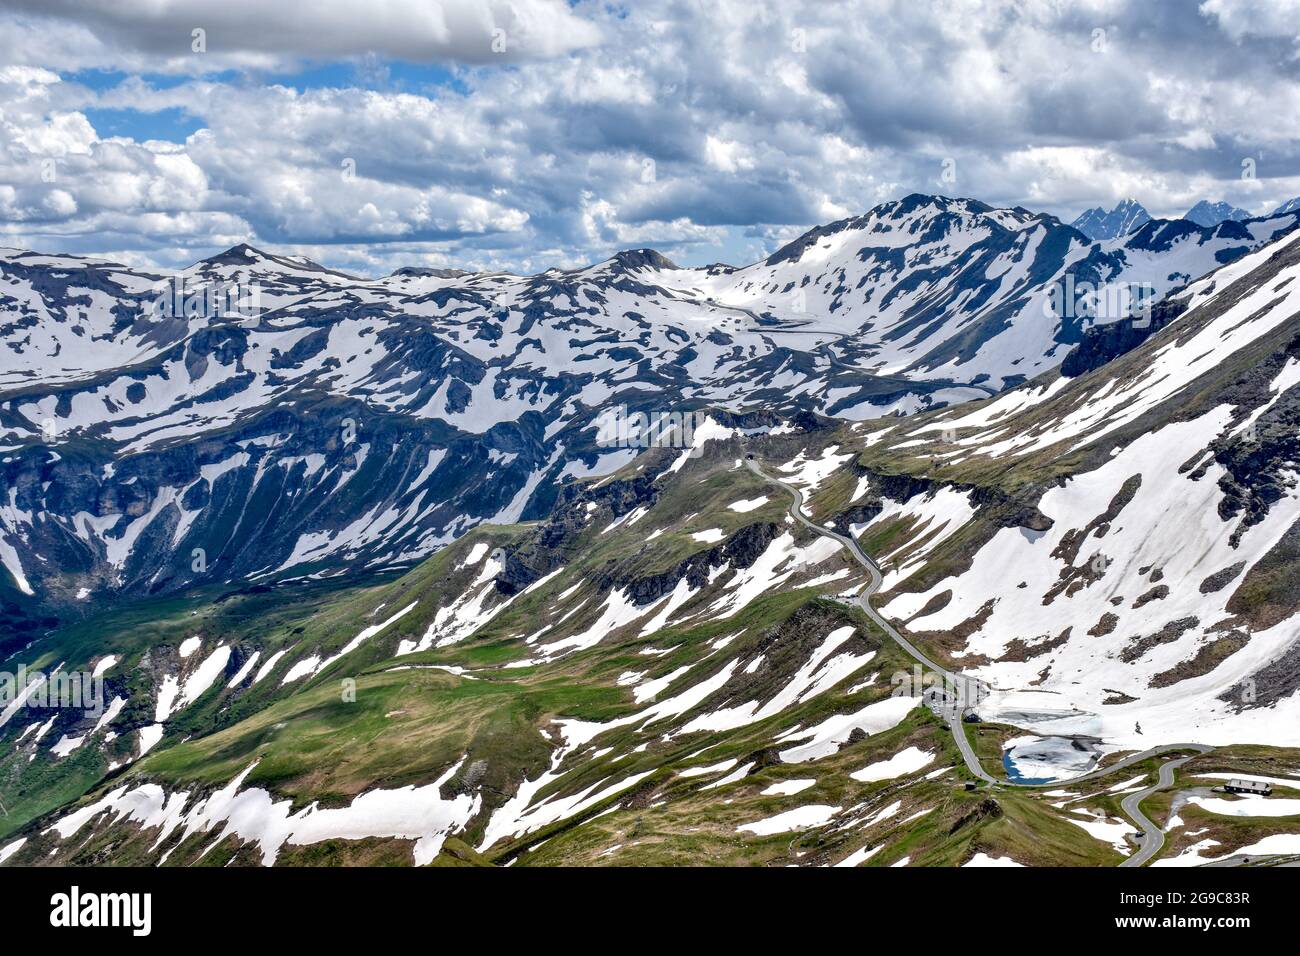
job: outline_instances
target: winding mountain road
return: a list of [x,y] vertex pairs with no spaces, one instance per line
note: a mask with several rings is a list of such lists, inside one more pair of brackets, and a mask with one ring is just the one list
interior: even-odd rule
[[[813,532],[830,538],[842,544],[868,572],[870,581],[854,599],[863,612],[910,656],[924,667],[939,674],[954,687],[960,687],[965,679],[934,663],[878,613],[870,603],[870,598],[878,592],[883,582],[882,572],[874,560],[864,552],[855,540],[813,522],[803,514],[804,497],[801,489],[765,474],[752,459],[746,459],[745,464],[757,476],[784,489],[794,497],[789,512],[790,516]],[[969,771],[975,776],[989,784],[998,782],[984,770],[964,730],[962,723],[962,708],[955,705],[945,709],[945,717]]]
[[[943,708],[943,713],[968,770],[987,784],[1018,787],[1028,789],[1076,784],[1107,775],[1164,753],[1191,750],[1196,753],[1163,764],[1159,769],[1158,781],[1155,785],[1126,797],[1121,804],[1124,811],[1142,830],[1142,843],[1138,851],[1119,865],[1127,867],[1143,865],[1164,847],[1164,831],[1141,812],[1140,804],[1149,795],[1173,785],[1174,771],[1196,756],[1211,752],[1213,747],[1194,743],[1165,744],[1123,758],[1116,762],[1072,778],[1053,780],[1050,784],[1027,783],[994,779],[982,766],[966,734],[962,721],[964,709],[957,700],[952,706]],[[873,558],[866,554],[854,539],[817,524],[803,513],[804,497],[801,489],[764,473],[754,460],[746,458],[745,466],[759,478],[788,492],[793,498],[789,511],[791,517],[813,532],[832,539],[843,545],[868,572],[870,581],[853,600],[856,605],[911,657],[923,666],[939,674],[953,687],[961,687],[972,682],[972,678],[962,677],[934,663],[900,633],[872,607],[870,600],[882,586],[883,574]]]
[[1122,862],[1120,867],[1137,867],[1143,865],[1157,854],[1163,846],[1165,839],[1164,830],[1149,819],[1140,809],[1140,803],[1147,797],[1160,790],[1166,789],[1174,784],[1174,771],[1196,756],[1210,752],[1213,748],[1203,745],[1185,744],[1182,749],[1193,749],[1198,752],[1176,760],[1171,760],[1160,766],[1157,784],[1126,797],[1121,803],[1123,811],[1140,826],[1143,834],[1142,844],[1137,852]]

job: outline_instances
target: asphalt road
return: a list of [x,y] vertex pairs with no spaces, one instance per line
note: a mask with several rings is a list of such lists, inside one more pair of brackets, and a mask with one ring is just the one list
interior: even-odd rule
[[1125,797],[1121,804],[1125,813],[1139,825],[1143,834],[1142,844],[1137,852],[1121,863],[1121,867],[1135,867],[1143,865],[1157,854],[1163,846],[1165,838],[1164,830],[1151,821],[1140,809],[1140,803],[1150,795],[1174,785],[1174,771],[1196,756],[1214,749],[1205,745],[1185,744],[1183,749],[1195,749],[1198,753],[1167,762],[1160,766],[1157,784]]
[[[765,474],[751,458],[744,463],[757,476],[784,489],[794,497],[789,513],[795,520],[816,533],[833,539],[843,545],[869,573],[869,584],[853,599],[863,612],[909,655],[923,666],[939,674],[954,686],[958,686],[962,678],[933,662],[902,635],[872,607],[869,599],[878,592],[883,580],[881,570],[872,558],[865,553],[854,539],[819,525],[807,518],[802,511],[804,500],[802,490]],[[944,708],[947,722],[968,769],[973,775],[989,784],[998,782],[984,770],[964,730],[961,707]]]
[[[1030,784],[995,779],[984,770],[966,734],[962,721],[963,709],[957,706],[943,708],[943,713],[968,770],[986,783],[1030,789],[1071,785],[1108,775],[1166,752],[1193,750],[1195,754],[1168,762],[1160,767],[1157,785],[1127,796],[1122,802],[1123,811],[1141,828],[1143,837],[1140,849],[1120,866],[1142,866],[1164,847],[1164,832],[1140,811],[1140,803],[1151,794],[1173,785],[1175,770],[1196,756],[1213,751],[1213,747],[1192,743],[1168,744],[1130,755],[1116,762],[1073,778],[1055,780],[1048,784]],[[881,588],[883,577],[879,566],[852,538],[817,524],[803,514],[804,497],[800,489],[764,473],[753,459],[745,459],[746,467],[763,480],[786,490],[794,498],[789,512],[793,518],[811,531],[840,542],[869,573],[869,584],[854,598],[855,604],[911,657],[925,667],[941,675],[955,687],[966,680],[934,663],[902,635],[870,605],[870,600]]]

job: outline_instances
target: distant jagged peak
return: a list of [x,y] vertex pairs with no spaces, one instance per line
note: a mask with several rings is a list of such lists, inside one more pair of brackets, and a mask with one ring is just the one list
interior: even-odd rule
[[1120,201],[1109,211],[1100,205],[1087,210],[1070,224],[1090,239],[1100,241],[1119,238],[1130,234],[1143,226],[1153,218],[1140,202],[1130,197]]
[[1207,200],[1201,200],[1185,213],[1183,218],[1202,226],[1209,227],[1215,226],[1224,221],[1229,220],[1240,221],[1252,218],[1251,214],[1245,210],[1222,201],[1212,203]]

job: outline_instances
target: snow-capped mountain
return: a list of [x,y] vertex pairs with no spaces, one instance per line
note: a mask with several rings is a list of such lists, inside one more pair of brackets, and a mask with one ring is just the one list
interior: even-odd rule
[[1134,199],[1129,198],[1121,201],[1108,212],[1102,207],[1094,207],[1087,210],[1070,224],[1090,239],[1097,240],[1114,239],[1126,235],[1152,219],[1144,207]]
[[[1295,427],[1300,408],[1300,235],[1293,233],[1194,283],[1176,296],[1187,311],[1135,350],[1077,379],[1050,376],[980,405],[927,415],[867,434],[867,465],[896,485],[908,473],[916,496],[894,510],[914,513],[914,525],[880,559],[891,563],[882,610],[920,640],[959,633],[963,640],[948,645],[951,662],[995,689],[983,711],[1045,734],[1086,734],[1132,750],[1156,740],[1296,744],[1298,607],[1294,540],[1300,525],[1300,451]],[[925,521],[946,497],[961,496],[963,507],[948,510]]]
[[596,419],[611,409],[682,411],[694,408],[806,410],[856,421],[979,398],[1057,366],[1095,320],[1118,317],[1053,301],[1062,287],[1124,290],[1139,284],[1159,296],[1295,226],[1298,214],[1202,229],[1186,222],[1151,221],[1126,237],[1096,244],[1052,217],[939,197],[911,196],[811,232],[751,267],[680,268],[650,250],[625,252],[588,268],[523,276],[410,269],[370,281],[242,245],[171,276],[80,258],[9,251],[0,256],[5,366],[0,372],[0,552],[10,610],[20,637],[46,626],[48,610],[76,615],[106,596],[170,592],[192,584],[410,565],[482,522],[508,523],[545,514],[565,481],[611,473],[637,452],[601,441]]
[[1211,227],[1226,221],[1242,221],[1251,218],[1250,213],[1244,210],[1221,201],[1212,203],[1207,200],[1201,200],[1185,213],[1183,218],[1204,227]]
[[1300,211],[1300,197],[1296,197],[1281,204],[1273,211],[1272,215],[1280,215],[1297,211]]
[[[477,526],[404,574],[293,581],[147,600],[50,635],[38,653],[107,678],[104,713],[10,709],[0,715],[0,769],[10,781],[0,863],[275,864],[342,862],[572,863],[713,860],[805,864],[964,864],[995,858],[1030,864],[1114,865],[1136,849],[1107,795],[1135,791],[1155,764],[1120,763],[1050,789],[966,788],[979,761],[957,745],[963,724],[926,709],[916,646],[948,670],[978,680],[984,767],[1052,778],[1092,772],[1103,757],[1155,747],[1220,747],[1196,772],[1222,775],[1269,769],[1297,740],[1295,529],[1299,528],[1300,232],[1290,231],[1166,297],[1164,324],[1129,351],[1071,378],[1054,371],[990,399],[892,420],[846,421],[806,413],[710,411],[688,448],[651,449],[596,479],[563,485],[535,523]],[[1197,845],[1170,819],[1173,853],[1249,847],[1261,834],[1253,823]],[[884,572],[873,605],[913,643],[894,640],[862,611],[874,573],[844,545],[851,535]],[[648,270],[678,272],[663,259],[637,254]],[[604,263],[585,282],[619,274]],[[52,452],[74,461],[83,443]]]
[[[977,201],[913,195],[805,234],[764,261],[743,269],[661,274],[662,283],[717,303],[787,320],[806,334],[832,334],[831,351],[856,367],[880,375],[901,375],[912,381],[941,381],[995,391],[1059,365],[1086,327],[1125,317],[1124,308],[1106,306],[1142,286],[1153,300],[1295,226],[1293,215],[1204,229],[1179,221],[1153,220],[1123,238],[1095,243],[1055,218],[1018,209],[995,209]],[[1063,288],[1091,288],[1091,303],[1055,301]],[[844,414],[844,404],[823,409],[842,417],[875,417]]]

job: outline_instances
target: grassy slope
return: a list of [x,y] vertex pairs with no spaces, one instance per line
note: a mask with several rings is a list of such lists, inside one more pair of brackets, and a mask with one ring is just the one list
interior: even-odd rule
[[[680,769],[760,756],[781,731],[855,709],[889,694],[888,675],[912,664],[859,613],[802,588],[768,592],[729,620],[702,620],[641,637],[635,626],[551,663],[501,668],[532,654],[522,637],[578,607],[563,632],[581,631],[601,612],[595,581],[609,572],[644,574],[660,571],[704,547],[691,533],[717,527],[729,533],[759,521],[782,522],[786,501],[732,466],[734,450],[725,449],[667,484],[653,510],[634,527],[601,533],[612,517],[598,511],[573,545],[565,571],[533,593],[521,596],[470,640],[393,660],[397,640],[422,634],[438,606],[459,594],[472,571],[460,567],[475,545],[519,544],[537,533],[531,526],[481,528],[403,576],[358,584],[297,585],[215,601],[211,594],[135,606],[59,634],[30,661],[69,660],[76,667],[109,650],[125,658],[116,670],[146,681],[142,660],[194,633],[271,653],[293,647],[269,679],[237,696],[221,683],[169,724],[169,735],[155,752],[113,776],[112,787],[147,780],[196,793],[215,788],[258,761],[246,783],[267,788],[295,805],[342,806],[367,789],[426,783],[463,758],[487,765],[481,785],[489,810],[548,767],[553,747],[545,732],[557,718],[606,721],[640,709],[618,677],[631,670],[656,678],[690,665],[692,670],[659,693],[662,700],[717,671],[726,659],[757,654],[765,639],[797,640],[790,621],[852,621],[877,653],[868,668],[773,718],[720,734],[673,734],[697,709],[667,724],[609,730],[593,744],[611,752],[583,763],[540,795],[573,794],[605,780],[650,772],[632,795],[620,794],[578,816],[476,853],[486,813],[439,855],[439,865],[707,863],[772,865],[837,862],[858,848],[884,846],[867,864],[957,865],[978,851],[1027,863],[1110,865],[1120,856],[1073,824],[1040,793],[1005,788],[965,792],[965,771],[944,725],[920,708],[894,729],[850,743],[831,756],[799,765],[771,764],[723,788],[705,789],[722,775],[680,778]],[[18,750],[0,768],[20,782],[3,796],[11,812],[0,834],[85,792],[99,793],[108,751],[88,746],[62,761],[17,768]],[[83,832],[53,859],[80,862],[149,860],[153,836],[120,824]],[[407,840],[370,839],[285,848],[279,863],[410,863]],[[418,608],[329,670],[285,689],[276,678],[308,650],[335,651],[365,626],[416,599]],[[764,837],[738,831],[738,826],[811,803],[843,807],[846,825]],[[170,863],[258,863],[257,849],[199,834],[171,852]],[[913,745],[936,754],[930,766],[896,780],[860,784],[848,774]],[[761,790],[780,779],[816,779],[798,795],[764,795]],[[15,861],[43,861],[54,842],[37,836]],[[734,512],[730,502],[767,495],[770,501],[751,513]],[[475,678],[408,665],[434,665],[472,668]],[[339,680],[356,679],[356,701],[344,700]],[[1117,800],[1105,797],[1087,804],[1117,815]],[[883,676],[873,684],[848,693],[869,671]],[[896,801],[901,808],[869,826],[864,823]],[[734,635],[725,655],[711,650],[713,641]],[[844,504],[851,492],[841,480],[830,488]],[[708,604],[718,593],[711,589],[682,611]],[[990,746],[988,765],[1000,769],[997,746]],[[788,438],[773,459],[790,458]]]

